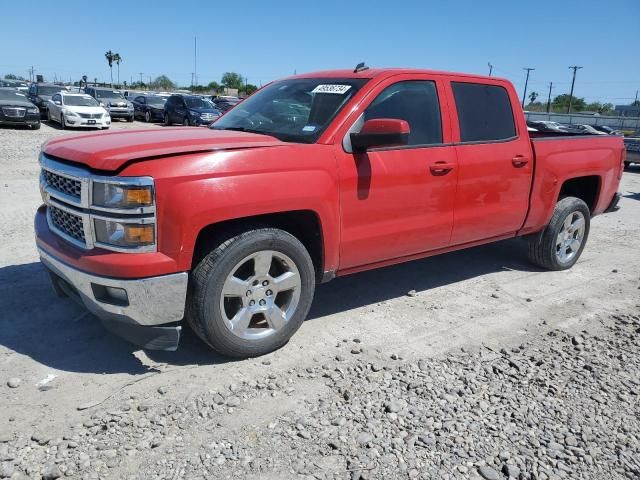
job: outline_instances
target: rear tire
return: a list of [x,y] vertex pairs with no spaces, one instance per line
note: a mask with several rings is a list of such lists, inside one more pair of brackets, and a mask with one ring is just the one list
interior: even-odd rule
[[168,113],[165,113],[164,116],[164,122],[165,126],[169,126],[171,125]]
[[39,130],[41,125],[41,123],[36,123],[38,124],[34,124],[31,128],[34,130]]
[[150,111],[146,111],[144,117],[146,123],[151,123],[151,115]]
[[193,271],[188,295],[186,317],[190,326],[201,339],[219,353],[228,357],[243,358],[263,355],[282,347],[298,329],[306,317],[312,302],[315,288],[315,271],[309,253],[298,239],[284,231],[272,228],[261,228],[237,234],[230,234],[214,249],[200,261]]
[[565,197],[557,203],[550,221],[544,230],[528,237],[528,252],[530,261],[534,264],[545,269],[557,271],[569,269],[576,263],[585,247],[588,238],[590,227],[590,210],[584,201],[575,197]]

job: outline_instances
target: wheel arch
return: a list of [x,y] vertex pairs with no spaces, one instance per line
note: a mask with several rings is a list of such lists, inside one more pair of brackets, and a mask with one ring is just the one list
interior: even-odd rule
[[325,274],[324,270],[325,258],[324,238],[321,219],[317,212],[310,210],[292,210],[224,220],[204,226],[197,235],[193,252],[191,268],[193,269],[207,254],[210,250],[230,237],[251,229],[260,228],[277,228],[287,232],[294,236],[304,245],[312,259],[318,283],[324,280]]
[[557,201],[567,197],[575,197],[584,201],[587,205],[592,215],[598,203],[601,190],[602,180],[599,175],[587,175],[572,178],[565,180],[561,186],[558,196]]

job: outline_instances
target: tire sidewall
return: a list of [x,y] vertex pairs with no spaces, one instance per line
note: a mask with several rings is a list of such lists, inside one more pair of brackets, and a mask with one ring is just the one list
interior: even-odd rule
[[[196,295],[200,304],[195,306],[201,321],[207,341],[217,350],[227,355],[242,357],[260,356],[282,347],[300,327],[307,315],[313,300],[315,285],[315,273],[310,256],[302,244],[294,237],[283,231],[266,229],[251,231],[248,235],[244,235],[225,250],[215,261],[212,268],[208,271],[202,295]],[[266,338],[257,340],[246,340],[238,337],[229,330],[224,321],[220,307],[220,299],[225,280],[234,267],[247,256],[263,250],[272,250],[286,254],[295,263],[301,278],[301,291],[297,310],[284,328]]]
[[[571,268],[579,259],[586,245],[590,230],[590,218],[591,214],[589,209],[585,202],[580,199],[573,197],[567,197],[560,200],[557,205],[546,232],[545,231],[546,242],[549,246],[548,250],[548,254],[552,263],[557,270],[563,270]],[[560,231],[567,216],[578,211],[583,214],[585,221],[585,232],[579,249],[577,253],[569,262],[561,263],[558,259],[555,252],[556,243],[556,239]]]

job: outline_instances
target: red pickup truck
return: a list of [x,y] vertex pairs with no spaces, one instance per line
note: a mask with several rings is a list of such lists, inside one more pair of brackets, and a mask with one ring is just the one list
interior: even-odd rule
[[283,346],[301,325],[311,305],[316,284],[338,276],[518,236],[527,236],[530,260],[538,266],[553,270],[567,269],[577,261],[587,241],[591,217],[616,208],[624,158],[623,140],[617,136],[530,135],[513,84],[499,78],[409,69],[355,69],[299,75],[270,83],[221,117],[209,129],[167,128],[101,133],[51,140],[42,147],[40,184],[44,202],[35,215],[36,247],[58,293],[76,298],[100,318],[108,329],[148,349],[177,349],[183,319],[210,346],[224,355],[244,357],[261,355]]

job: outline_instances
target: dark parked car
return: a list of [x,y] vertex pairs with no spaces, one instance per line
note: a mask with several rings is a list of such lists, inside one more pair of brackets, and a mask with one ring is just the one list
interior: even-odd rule
[[175,94],[170,97],[165,104],[164,109],[164,123],[168,125],[179,123],[187,126],[192,125],[196,126],[209,125],[221,115],[221,112],[214,106],[212,102],[195,95],[189,95]]
[[222,96],[221,97],[217,97],[212,100],[217,109],[224,113],[225,113],[232,108],[242,101],[238,97]]
[[134,108],[134,118],[141,118],[148,123],[154,121],[164,121],[164,106],[168,98],[156,95],[137,95],[132,101]]
[[64,86],[42,83],[32,83],[29,88],[27,98],[40,109],[41,118],[47,116],[48,102],[53,95],[63,90],[66,90]]
[[122,94],[117,90],[109,88],[86,87],[85,92],[97,100],[109,113],[112,119],[119,118],[124,118],[129,122],[133,122],[134,118],[134,108],[132,103],[126,100]]
[[40,112],[37,106],[28,100],[24,93],[12,88],[0,88],[0,125],[24,125],[36,129],[40,129]]
[[547,133],[551,133],[555,132],[560,133],[566,133],[567,131],[563,126],[555,122],[551,121],[527,121],[527,125],[532,128],[536,129],[538,131]]

